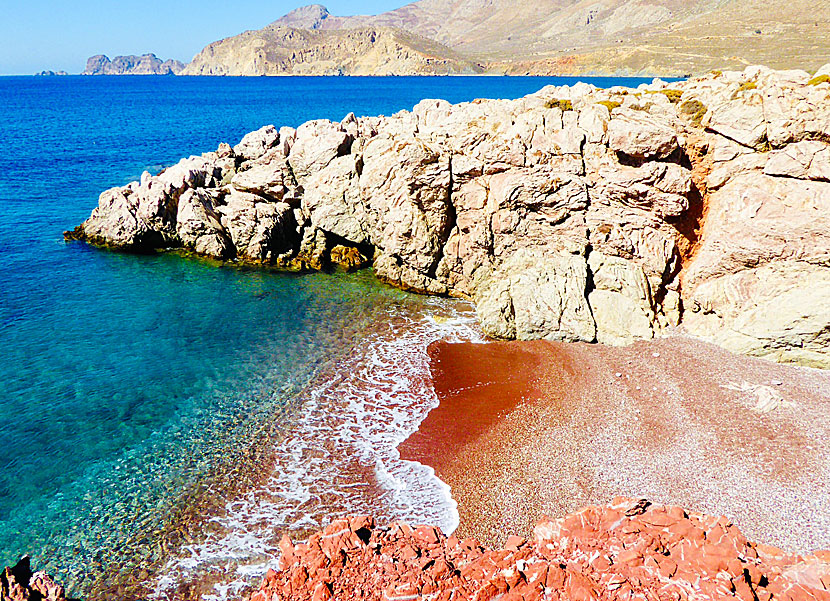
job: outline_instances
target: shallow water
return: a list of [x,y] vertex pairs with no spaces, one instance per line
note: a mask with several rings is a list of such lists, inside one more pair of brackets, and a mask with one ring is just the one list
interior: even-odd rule
[[[554,78],[169,78],[163,77],[67,78],[0,77],[0,152],[5,158],[0,195],[0,561],[7,565],[25,551],[33,554],[35,564],[57,575],[77,595],[130,590],[139,582],[163,595],[183,582],[199,581],[207,571],[218,575],[205,594],[218,595],[254,578],[273,557],[274,538],[285,529],[312,527],[334,509],[428,520],[452,527],[453,509],[438,481],[416,466],[395,463],[394,444],[415,426],[432,401],[422,350],[436,336],[475,337],[469,308],[449,300],[425,299],[384,288],[368,273],[300,276],[243,270],[172,256],[134,256],[97,251],[81,244],[64,244],[61,234],[87,217],[102,189],[136,179],[144,169],[156,171],[186,155],[204,152],[268,123],[293,126],[312,118],[340,119],[346,114],[390,114],[433,96],[456,102],[481,97],[519,97],[548,84],[574,81]],[[640,81],[603,79],[597,85],[636,84]]]

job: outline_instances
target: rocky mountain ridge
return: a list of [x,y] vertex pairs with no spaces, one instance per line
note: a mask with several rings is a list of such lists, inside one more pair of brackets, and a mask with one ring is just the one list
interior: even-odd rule
[[97,55],[89,58],[82,75],[178,75],[184,70],[185,65],[177,60],[170,59],[163,61],[154,54],[149,53],[139,56],[135,55],[117,56],[111,60],[105,55]]
[[[488,73],[551,75],[588,74],[625,75],[644,74],[675,75],[698,74],[717,68],[741,69],[750,64],[762,63],[777,68],[792,68],[796,59],[802,68],[813,70],[826,63],[830,52],[830,33],[819,24],[830,20],[830,5],[816,0],[771,0],[761,5],[751,0],[549,0],[519,4],[506,0],[421,0],[381,14],[344,17],[334,16],[321,4],[298,8],[259,31],[250,31],[212,44],[198,56],[199,68],[190,73],[212,72],[231,75],[300,73],[309,74],[413,74],[412,64],[385,45],[355,47],[347,32],[384,30],[417,36],[416,52],[430,42],[425,52],[433,61],[422,65],[418,73],[467,72],[464,67],[447,70],[446,61],[469,63]],[[318,67],[310,48],[323,43],[329,48]],[[292,31],[272,40],[274,30]],[[294,51],[304,54],[302,61],[293,62]],[[363,60],[354,54],[370,53],[371,60]]]
[[452,50],[423,37],[399,29],[378,27],[330,31],[293,28],[273,25],[257,31],[249,31],[234,37],[211,44],[201,51],[183,71],[181,75],[230,75],[245,76],[268,75],[398,75],[449,74],[474,74],[483,72],[482,66],[462,57]]
[[66,237],[131,251],[177,248],[215,258],[297,271],[372,263],[377,277],[393,285],[422,293],[454,295],[473,299],[484,331],[495,338],[546,339],[620,344],[661,335],[676,326],[737,352],[830,368],[830,145],[830,64],[813,77],[806,72],[751,67],[741,72],[720,72],[670,85],[660,81],[634,89],[550,86],[520,100],[482,100],[456,105],[430,99],[391,117],[347,117],[341,122],[311,121],[296,128],[267,126],[246,136],[239,144],[185,160],[156,176],[145,172],[140,181],[104,192],[90,218]]

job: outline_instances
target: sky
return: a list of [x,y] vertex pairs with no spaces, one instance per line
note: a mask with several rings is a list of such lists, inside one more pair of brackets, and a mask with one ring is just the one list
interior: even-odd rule
[[[89,56],[104,53],[111,58],[117,55],[154,53],[161,59],[171,58],[189,62],[196,53],[209,43],[251,29],[259,29],[293,9],[315,0],[144,0],[140,2],[92,0],[54,1],[32,0],[0,0],[0,75],[20,74],[29,75],[42,70],[65,70],[72,74],[82,72]],[[316,1],[325,5],[334,15],[377,14],[406,4],[408,0]]]

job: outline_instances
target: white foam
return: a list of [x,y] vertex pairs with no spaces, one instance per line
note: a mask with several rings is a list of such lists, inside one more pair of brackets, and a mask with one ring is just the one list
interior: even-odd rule
[[[323,375],[304,394],[296,422],[286,424],[286,437],[276,448],[276,460],[267,484],[228,503],[223,515],[212,518],[207,538],[202,543],[185,547],[180,557],[170,560],[156,584],[155,599],[174,599],[177,583],[199,579],[200,574],[223,574],[221,581],[204,600],[217,601],[238,598],[245,586],[257,583],[269,567],[276,567],[278,560],[278,542],[284,532],[318,528],[330,519],[349,514],[372,514],[381,521],[396,520],[439,525],[448,534],[458,526],[458,511],[448,486],[435,476],[433,468],[414,462],[401,460],[397,446],[412,434],[437,402],[430,377],[427,345],[439,339],[454,341],[481,339],[472,310],[441,299],[430,299],[423,315],[413,316],[406,313],[412,309],[391,307],[383,324]],[[428,314],[441,312],[437,320]]]

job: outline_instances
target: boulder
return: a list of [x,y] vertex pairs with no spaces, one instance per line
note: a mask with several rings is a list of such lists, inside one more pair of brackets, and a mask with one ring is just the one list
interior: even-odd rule
[[362,158],[355,155],[348,155],[333,159],[326,167],[309,176],[306,186],[307,190],[302,200],[303,213],[316,227],[341,237],[355,244],[364,244],[369,242],[370,223],[364,204],[359,182],[359,174],[362,167]]
[[360,195],[366,204],[368,215],[370,242],[385,254],[397,258],[409,268],[426,276],[432,276],[450,229],[450,186],[451,174],[449,157],[417,139],[402,139],[386,136],[377,136],[367,143],[363,156],[364,165],[360,178]]
[[289,163],[298,182],[302,183],[313,174],[329,165],[336,158],[349,153],[353,139],[351,135],[344,131],[342,125],[325,120],[318,120],[305,123],[297,128],[289,156]]
[[280,150],[268,152],[257,160],[245,165],[245,169],[237,172],[229,182],[236,191],[253,193],[267,198],[274,201],[283,201],[288,195],[289,189],[296,188],[296,184],[286,159]]
[[679,148],[676,130],[664,120],[655,117],[646,112],[628,109],[624,111],[616,111],[613,117],[608,124],[608,145],[610,149],[628,156],[643,159],[648,159],[652,158],[661,159],[669,156]]
[[651,339],[654,335],[655,316],[650,284],[641,266],[634,262],[617,257],[609,257],[593,251],[589,256],[588,263],[594,288],[587,296],[597,328],[597,341],[604,344],[619,345],[629,344],[638,339]]
[[276,146],[280,139],[280,132],[272,125],[267,125],[255,131],[246,134],[238,144],[233,149],[234,154],[245,160],[253,160],[258,158],[265,154],[268,150]]
[[514,254],[491,273],[482,276],[477,284],[474,296],[478,316],[483,330],[494,338],[527,340],[542,338],[552,340],[593,342],[596,338],[596,328],[586,296],[587,280],[587,265],[583,256],[562,253],[552,254],[540,250],[522,249]]
[[275,263],[281,256],[291,252],[295,248],[298,237],[297,226],[292,209],[287,203],[273,203],[253,194],[234,191],[225,198],[225,204],[217,208],[222,227],[227,231],[236,251],[237,256],[254,263]]
[[187,190],[179,199],[176,221],[176,234],[184,247],[192,250],[199,254],[221,259],[229,257],[233,252],[233,246],[226,231],[221,223],[221,218],[217,210],[220,200],[217,196],[203,189]]

